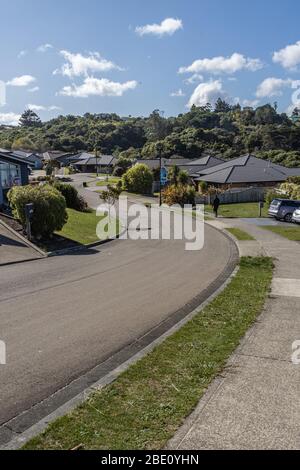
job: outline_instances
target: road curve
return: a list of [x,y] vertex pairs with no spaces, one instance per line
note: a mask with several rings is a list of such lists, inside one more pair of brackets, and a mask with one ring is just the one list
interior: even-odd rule
[[64,256],[29,262],[25,264],[0,268],[0,339],[7,343],[7,366],[0,366],[0,426],[47,398],[102,362],[124,347],[144,335],[206,289],[226,268],[232,257],[232,241],[208,225],[205,230],[205,248],[198,252],[184,251],[184,241],[138,241],[122,240],[111,242],[98,248]]

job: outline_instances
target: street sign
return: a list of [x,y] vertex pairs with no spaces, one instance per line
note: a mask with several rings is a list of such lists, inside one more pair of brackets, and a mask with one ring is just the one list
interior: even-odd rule
[[160,176],[161,185],[163,186],[167,184],[168,178],[168,172],[166,168],[162,166]]

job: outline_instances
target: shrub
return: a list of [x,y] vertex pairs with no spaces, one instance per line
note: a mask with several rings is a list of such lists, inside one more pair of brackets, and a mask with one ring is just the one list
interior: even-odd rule
[[77,189],[71,185],[55,181],[53,184],[54,188],[58,190],[64,197],[65,198],[67,207],[76,210],[83,212],[87,210],[88,207],[86,202],[85,201],[82,196],[80,196]]
[[282,197],[283,196],[279,193],[273,190],[268,190],[265,197],[265,202],[269,207],[274,199]]
[[162,194],[164,203],[170,206],[178,204],[182,207],[186,204],[194,204],[195,200],[195,196],[196,192],[194,187],[186,185],[180,185],[182,184],[176,185],[174,184],[169,186],[164,190]]
[[289,177],[287,181],[290,183],[293,183],[297,185],[300,185],[300,176],[291,176],[293,177]]
[[288,198],[293,199],[300,199],[300,186],[299,184],[291,183],[283,183],[282,185],[281,183],[280,189],[286,194]]
[[123,175],[122,180],[124,190],[131,192],[143,194],[149,194],[152,192],[153,176],[152,172],[147,165],[143,164],[138,164],[131,168]]
[[208,186],[207,182],[203,181],[200,181],[199,186],[199,192],[203,195],[207,194]]
[[180,170],[180,171],[178,175],[178,183],[183,184],[181,185],[186,185],[188,184],[190,179],[189,176],[188,172],[184,170]]
[[33,235],[37,237],[48,237],[54,233],[52,232],[61,230],[67,221],[68,217],[66,210],[66,202],[62,194],[53,187],[49,185],[39,186],[29,186],[13,187],[8,194],[8,199],[14,215],[22,224],[24,228],[26,225],[25,204],[34,203],[34,211],[31,226]]

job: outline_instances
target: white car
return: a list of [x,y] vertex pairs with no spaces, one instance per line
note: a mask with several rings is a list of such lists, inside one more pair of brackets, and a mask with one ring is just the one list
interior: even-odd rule
[[300,209],[296,209],[293,214],[292,219],[293,222],[296,223],[300,224]]

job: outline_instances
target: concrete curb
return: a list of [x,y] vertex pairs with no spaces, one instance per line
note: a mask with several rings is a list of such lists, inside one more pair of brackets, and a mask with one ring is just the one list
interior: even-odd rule
[[[104,362],[53,395],[0,427],[0,440],[2,444],[0,450],[14,450],[19,448],[30,439],[44,431],[51,422],[71,411],[88,398],[91,393],[113,382],[123,372],[129,367],[148,354],[168,337],[177,331],[197,314],[218,295],[223,291],[238,271],[237,265],[239,257],[237,247],[232,238],[222,231],[225,237],[230,241],[230,257],[226,266],[220,275],[202,292],[185,306],[174,313],[134,343],[126,347]],[[211,227],[218,231],[215,227]]]

